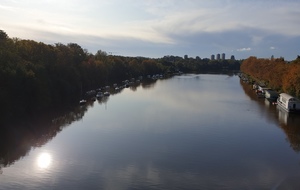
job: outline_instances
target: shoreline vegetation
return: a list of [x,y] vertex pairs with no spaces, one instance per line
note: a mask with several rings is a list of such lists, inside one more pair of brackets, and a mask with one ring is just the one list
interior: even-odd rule
[[31,40],[25,40],[17,38],[10,38],[5,31],[0,30],[0,84],[1,88],[0,97],[1,106],[0,111],[0,126],[4,126],[12,121],[19,120],[29,117],[35,117],[40,114],[67,108],[74,107],[84,95],[85,92],[123,81],[141,76],[145,77],[149,75],[167,75],[182,72],[192,72],[197,73],[231,71],[237,71],[240,67],[241,61],[237,60],[222,60],[218,61],[200,57],[192,58],[169,55],[161,58],[133,57],[128,57],[115,55],[111,55],[99,49],[95,54],[90,53],[79,45],[75,43],[70,43],[66,45],[59,43],[51,45]]
[[243,61],[240,68],[241,72],[248,78],[250,83],[256,82],[264,85],[271,88],[276,91],[280,93],[284,92],[289,94],[295,97],[300,98],[300,55],[294,60],[290,62],[286,62],[283,58],[279,58],[275,59],[274,58],[268,59],[259,58],[252,56]]
[[285,92],[299,98],[300,96],[300,56],[291,62],[287,62],[282,58],[263,59],[252,56],[244,60],[211,60],[207,58],[200,59],[200,57],[192,58],[185,55],[183,57],[170,55],[159,58],[135,57],[129,57],[109,54],[99,49],[95,54],[90,53],[79,45],[75,43],[70,43],[66,45],[59,43],[51,45],[31,40],[25,40],[17,38],[11,38],[2,30],[0,30],[0,85],[1,87],[0,98],[1,105],[0,110],[0,126],[5,126],[11,123],[11,121],[18,121],[27,118],[35,118],[47,114],[52,114],[60,111],[73,109],[85,95],[86,92],[115,84],[122,84],[122,81],[141,78],[147,79],[147,76],[159,75],[166,76],[175,74],[180,72],[187,73],[215,73],[234,72],[239,71],[246,75],[254,81],[262,83],[271,88],[279,92]]

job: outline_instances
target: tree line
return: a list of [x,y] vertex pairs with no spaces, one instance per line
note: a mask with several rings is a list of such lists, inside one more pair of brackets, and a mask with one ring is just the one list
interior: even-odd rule
[[116,82],[136,77],[157,74],[173,73],[179,70],[185,72],[202,72],[228,70],[239,70],[240,65],[240,61],[232,61],[214,62],[207,59],[195,58],[184,58],[176,56],[167,56],[157,59],[142,57],[129,57],[113,55],[109,55],[105,51],[99,50],[94,54],[90,53],[79,45],[75,43],[64,44],[58,43],[51,45],[31,40],[27,40],[16,38],[10,38],[5,31],[0,30],[0,85],[1,89],[0,94],[0,126],[13,118],[20,118],[24,116],[41,112],[48,110],[54,110],[63,106],[71,106],[76,104],[84,92],[93,89]]
[[290,62],[286,62],[283,58],[271,59],[265,59],[259,58],[252,56],[242,62],[241,67],[241,71],[246,74],[250,76],[255,80],[263,82],[268,86],[280,92],[285,92],[297,97],[300,97],[300,55],[294,60]]

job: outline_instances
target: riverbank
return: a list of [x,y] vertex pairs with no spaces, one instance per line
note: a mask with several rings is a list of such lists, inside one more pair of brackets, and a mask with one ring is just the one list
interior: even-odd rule
[[294,60],[290,62],[285,61],[283,58],[273,59],[269,59],[257,58],[252,56],[242,62],[241,67],[241,72],[248,76],[250,82],[254,81],[258,83],[261,83],[273,89],[278,92],[284,92],[289,94],[295,97],[300,98],[300,77],[298,73],[300,73],[300,58],[299,56]]

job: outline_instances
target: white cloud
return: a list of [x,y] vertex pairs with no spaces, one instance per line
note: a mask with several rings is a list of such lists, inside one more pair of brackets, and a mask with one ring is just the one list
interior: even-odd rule
[[[62,4],[62,1],[47,1],[46,4],[30,1],[26,4],[21,2],[12,4],[8,6],[2,6],[2,9],[10,7],[19,9],[20,21],[15,24],[31,23],[31,27],[60,32],[56,25],[64,25],[74,31],[80,31],[80,33],[95,34],[105,37],[110,35],[124,37],[134,37],[156,42],[169,43],[173,40],[167,38],[166,34],[184,35],[205,32],[220,32],[236,30],[248,27],[286,35],[299,35],[300,26],[297,24],[300,12],[297,8],[299,4],[289,2],[282,6],[281,3],[274,3],[270,1],[256,3],[246,2],[222,1],[218,0],[213,2],[206,0],[199,1],[187,0],[182,1],[170,0],[161,1],[161,0],[142,1],[130,0],[113,0],[108,3],[104,3],[104,1],[85,1],[78,0]],[[258,44],[263,38],[263,36],[253,36],[253,45]],[[37,23],[37,19],[46,21],[44,23],[53,23],[53,26],[49,25],[47,26]],[[152,38],[155,40],[148,40]]]
[[247,48],[241,48],[236,50],[240,52],[245,51],[249,51],[253,50],[249,47]]
[[[300,10],[297,9],[300,3],[289,1],[283,4],[281,3],[269,1],[261,2],[244,1],[239,3],[230,1],[225,2],[215,1],[211,2],[205,0],[196,2],[187,0],[182,2],[178,6],[174,6],[174,1],[168,1],[161,3],[154,1],[154,3],[148,3],[145,9],[155,15],[159,15],[157,19],[152,20],[156,28],[161,31],[170,33],[181,34],[200,32],[219,32],[235,30],[243,28],[252,28],[275,34],[290,35],[299,35],[298,15],[300,17]],[[263,36],[253,36],[253,43],[257,44],[262,40]]]
[[271,46],[270,49],[272,50],[277,49],[275,47]]

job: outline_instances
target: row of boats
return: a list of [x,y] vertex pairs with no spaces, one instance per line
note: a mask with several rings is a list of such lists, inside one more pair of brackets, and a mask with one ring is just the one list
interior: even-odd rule
[[[91,98],[91,100],[95,101],[96,99],[100,99],[104,97],[104,96],[108,96],[111,94],[108,92],[103,92],[105,93],[101,92],[97,92],[96,96]],[[78,102],[80,103],[78,104],[83,105],[87,103],[87,99],[83,99]]]
[[270,88],[256,84],[253,84],[253,89],[255,90],[258,97],[263,97],[265,98],[274,104],[277,104],[281,108],[288,112],[300,112],[300,100],[294,97],[289,94],[285,93],[279,93],[274,90],[273,90]]
[[[292,95],[285,93],[279,93],[276,91],[269,88],[264,85],[258,84],[259,83],[254,83],[252,86],[253,90],[255,90],[257,97],[261,98],[265,98],[271,102],[272,104],[276,104],[282,109],[288,112],[300,112],[300,100],[295,97],[292,96]],[[240,78],[245,82],[246,82],[250,83],[248,78],[244,76],[241,73]]]
[[[91,91],[86,92],[85,98],[79,101],[79,104],[82,105],[86,104],[87,103],[87,99],[90,99],[94,101],[97,99],[103,99],[101,98],[110,96],[110,91],[111,87],[109,86],[105,86],[105,87],[94,90],[89,90]],[[114,84],[114,90],[117,91],[124,88],[128,88],[129,87],[129,83],[127,84],[126,82],[126,84],[121,86],[117,86],[117,84]]]
[[[111,86],[105,86],[101,88],[99,88],[95,90],[91,90],[85,93],[85,98],[80,100],[78,104],[83,105],[87,103],[87,99],[95,100],[98,99],[98,100],[106,96],[106,97],[110,96],[110,91],[113,90],[116,92],[117,91],[119,91],[125,88],[129,88],[133,83],[140,83],[143,78],[143,76],[139,76],[137,79],[133,78],[132,78],[129,80],[125,80],[121,82],[123,84],[119,85],[115,83],[111,89]],[[160,74],[156,74],[154,75],[147,75],[146,78],[155,80],[164,78],[164,75]]]

